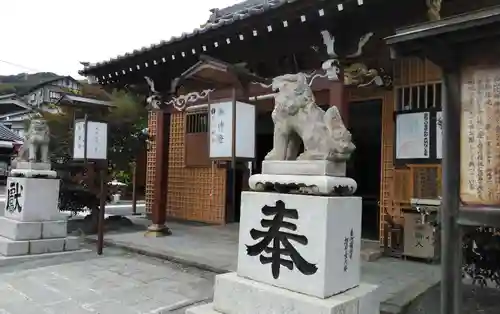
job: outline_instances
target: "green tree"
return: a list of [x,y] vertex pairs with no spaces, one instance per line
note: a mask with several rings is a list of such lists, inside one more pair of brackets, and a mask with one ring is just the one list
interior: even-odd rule
[[146,147],[147,134],[144,132],[147,128],[147,111],[137,96],[123,91],[114,91],[111,97],[113,103],[116,107],[111,111],[108,117],[109,143],[108,157],[110,161],[110,165],[114,171],[118,172],[120,171],[129,172],[131,162],[136,160],[139,152],[143,151]]
[[[147,130],[147,112],[138,96],[122,91],[114,91],[109,94],[98,87],[90,85],[84,85],[83,92],[84,97],[94,98],[111,101],[114,106],[107,114],[103,115],[96,111],[89,112],[89,119],[96,118],[108,122],[108,156],[109,174],[106,179],[107,182],[112,178],[123,179],[130,178],[131,163],[146,146],[147,134],[143,131]],[[98,210],[98,198],[100,177],[95,171],[92,180],[83,176],[78,176],[78,173],[84,172],[82,164],[76,165],[72,160],[74,116],[81,114],[81,110],[62,106],[56,111],[41,113],[48,122],[51,135],[51,159],[57,167],[65,169],[68,174],[62,181],[60,205],[62,210],[80,211],[87,207],[92,209],[92,216],[96,219]],[[94,218],[94,227],[98,221]]]

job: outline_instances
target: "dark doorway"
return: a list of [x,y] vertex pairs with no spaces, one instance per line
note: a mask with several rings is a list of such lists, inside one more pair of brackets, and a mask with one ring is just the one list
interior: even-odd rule
[[352,134],[352,141],[356,146],[356,150],[348,164],[347,169],[347,175],[355,180],[358,185],[355,195],[362,197],[362,207],[363,212],[362,217],[362,238],[379,240],[379,210],[380,186],[381,160],[381,135],[382,121],[381,116],[382,104],[382,100],[368,100],[370,101],[353,102],[349,104],[349,114],[348,127]]
[[273,132],[274,124],[271,115],[271,111],[268,112],[260,113],[257,118],[256,131],[256,158],[253,164],[253,173],[261,173],[262,167],[262,163],[266,155],[270,152],[273,147]]

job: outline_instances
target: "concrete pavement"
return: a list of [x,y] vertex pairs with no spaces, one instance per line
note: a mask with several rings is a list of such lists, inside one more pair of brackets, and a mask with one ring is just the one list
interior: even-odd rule
[[[238,230],[238,224],[231,224],[224,226],[208,226],[202,224],[167,222],[173,233],[170,237],[156,238],[144,237],[144,231],[131,230],[113,231],[106,233],[105,238],[106,244],[125,248],[137,253],[153,256],[218,273],[223,273],[236,270],[237,260]],[[362,281],[379,286],[377,296],[382,304],[382,314],[402,313],[408,304],[440,281],[440,266],[388,258],[382,258],[376,261],[368,262],[362,261]],[[145,230],[150,221],[137,217],[128,217],[137,224],[143,224]],[[95,235],[89,235],[87,239],[95,239]]]
[[91,313],[108,314],[184,313],[185,308],[202,302],[208,302],[212,296],[214,274],[155,259],[124,252],[117,249],[106,248],[104,256],[99,257],[94,253],[90,254],[83,260],[68,260],[67,258],[63,261],[56,258],[50,260],[36,261],[10,266],[0,267],[0,314],[75,314]]

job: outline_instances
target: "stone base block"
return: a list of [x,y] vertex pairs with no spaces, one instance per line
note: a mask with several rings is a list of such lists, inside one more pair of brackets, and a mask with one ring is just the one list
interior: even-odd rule
[[308,296],[240,277],[233,273],[216,276],[214,303],[189,309],[185,313],[196,314],[213,314],[217,313],[230,314],[258,314],[281,313],[308,314],[335,314],[339,313],[348,314],[379,314],[380,304],[376,295],[377,286],[362,283],[357,287],[335,296],[325,299]]
[[0,217],[0,236],[12,240],[31,240],[40,239],[42,235],[42,222],[23,222],[11,219],[4,217]]
[[153,238],[157,237],[161,237],[173,235],[170,229],[166,226],[165,225],[151,224],[152,225],[148,226],[146,233],[145,231],[145,236],[148,237],[153,237]]
[[80,239],[77,237],[67,237],[66,239],[65,237],[64,251],[72,251],[79,250],[80,248]]
[[331,197],[258,192],[242,192],[241,197],[241,214],[240,218],[237,273],[241,276],[293,291],[321,298],[327,298],[357,286],[360,282],[361,215],[362,211],[361,197]]
[[45,239],[59,238],[63,238],[67,236],[67,221],[63,220],[59,221],[48,221],[42,222],[42,238]]
[[278,161],[266,160],[262,162],[262,174],[287,175],[308,175],[325,176],[344,177],[346,174],[346,162],[335,162],[324,160],[294,160]]
[[354,194],[357,188],[357,183],[352,178],[344,177],[296,175],[257,174],[254,174],[249,179],[249,188],[256,191],[274,191],[286,193],[293,193],[319,195],[344,196],[349,196]]
[[30,246],[30,242],[28,241],[16,241],[8,239],[4,237],[0,237],[0,255],[7,256],[14,256],[25,255],[29,254]]
[[34,178],[57,178],[57,172],[52,170],[45,170],[23,169],[14,169],[10,172],[9,176],[15,177]]
[[[19,221],[32,222],[37,222],[61,220],[61,215],[58,208],[59,196],[59,179],[46,179],[26,177],[13,177],[9,176],[7,180],[6,190],[7,198],[5,202],[5,217]],[[32,170],[26,170],[28,171],[37,172]]]
[[221,313],[214,310],[213,303],[208,303],[210,304],[205,304],[203,305],[190,308],[187,309],[185,313],[188,314],[221,314]]
[[0,256],[10,257],[11,256],[37,255],[55,253],[67,251],[76,251],[80,249],[80,242],[77,237],[73,237],[50,239],[44,239],[20,241],[11,240],[4,237],[0,237]]
[[16,166],[15,164],[15,169],[34,170],[51,170],[51,163],[35,162],[17,161]]
[[36,240],[30,241],[30,254],[40,254],[60,252],[64,251],[65,239],[63,238],[59,238],[61,239],[46,239]]

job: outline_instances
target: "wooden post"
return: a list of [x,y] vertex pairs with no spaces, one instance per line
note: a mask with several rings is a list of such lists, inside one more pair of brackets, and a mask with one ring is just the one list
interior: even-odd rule
[[232,178],[232,185],[231,189],[232,193],[231,206],[232,208],[230,214],[226,218],[226,222],[233,222],[236,215],[236,208],[237,204],[236,199],[237,188],[236,190],[237,171],[237,167],[236,162],[237,164],[236,153],[236,100],[237,94],[236,87],[233,87],[232,92],[232,143],[231,162],[232,174],[231,172]]
[[443,148],[442,171],[442,182],[441,239],[443,249],[441,253],[442,276],[441,285],[441,313],[452,314],[461,313],[460,306],[462,300],[461,289],[462,281],[461,277],[462,255],[462,233],[458,222],[460,199],[460,137],[456,134],[460,134],[461,120],[461,96],[460,69],[457,64],[452,66],[444,66],[443,85],[443,94],[444,98],[443,107]]
[[135,160],[132,164],[132,215],[137,215],[137,172],[136,174],[137,167],[137,163]]
[[345,83],[344,70],[344,66],[339,62],[339,81],[330,81],[329,98],[330,106],[337,106],[341,115],[344,124],[347,128],[349,124],[349,119],[348,102]]
[[156,133],[155,137],[156,147],[155,174],[154,196],[152,210],[152,223],[148,228],[145,236],[159,237],[171,235],[171,231],[166,225],[167,182],[168,178],[168,139],[170,131],[170,114],[166,114],[159,110],[156,115]]
[[100,175],[100,207],[98,221],[98,232],[97,251],[98,255],[102,255],[103,253],[104,240],[105,208],[107,192],[106,180],[107,170],[107,161],[103,161],[101,166]]

